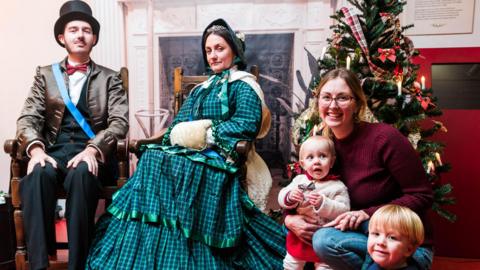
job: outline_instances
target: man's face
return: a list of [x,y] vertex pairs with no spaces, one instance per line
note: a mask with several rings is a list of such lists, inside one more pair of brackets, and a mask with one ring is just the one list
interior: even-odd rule
[[93,31],[89,23],[84,21],[76,20],[70,22],[65,25],[64,33],[59,35],[58,38],[62,44],[64,44],[66,49],[69,54],[85,55],[89,55],[97,39],[97,36],[93,34]]

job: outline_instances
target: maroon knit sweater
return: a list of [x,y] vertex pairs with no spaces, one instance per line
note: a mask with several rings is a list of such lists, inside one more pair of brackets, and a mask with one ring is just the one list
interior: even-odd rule
[[420,215],[425,227],[425,245],[432,245],[432,234],[431,225],[427,218],[427,210],[431,208],[433,200],[432,188],[428,180],[420,159],[408,140],[396,129],[386,124],[373,124],[364,122],[355,125],[354,131],[346,138],[339,140],[335,139],[335,147],[337,154],[338,172],[348,189],[352,210],[364,210],[370,217],[380,206],[391,203],[408,207]]

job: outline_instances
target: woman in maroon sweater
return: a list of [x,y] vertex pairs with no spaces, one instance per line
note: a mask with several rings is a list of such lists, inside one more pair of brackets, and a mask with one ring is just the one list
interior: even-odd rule
[[367,107],[366,99],[358,79],[353,72],[343,69],[337,69],[331,71],[324,76],[317,89],[318,109],[324,125],[323,133],[333,138],[337,152],[338,172],[348,189],[350,197],[352,211],[340,215],[333,221],[319,229],[315,222],[296,215],[288,215],[284,221],[288,229],[307,242],[312,242],[315,251],[320,258],[334,269],[361,269],[367,253],[368,220],[377,209],[386,204],[396,204],[408,207],[418,214],[424,223],[426,234],[424,245],[417,250],[412,259],[419,269],[429,269],[432,261],[432,231],[426,215],[433,202],[432,190],[420,160],[410,143],[398,130],[386,124],[372,124],[358,120]]

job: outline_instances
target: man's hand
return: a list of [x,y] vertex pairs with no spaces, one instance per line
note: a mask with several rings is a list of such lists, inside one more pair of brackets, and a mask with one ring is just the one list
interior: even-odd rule
[[305,216],[297,215],[286,215],[284,222],[286,227],[293,233],[302,241],[310,245],[312,244],[312,239],[313,235],[321,226],[317,224],[316,220],[309,218]]
[[35,144],[29,152],[31,157],[27,167],[27,174],[30,174],[37,163],[41,165],[41,167],[45,167],[45,163],[47,162],[51,163],[54,168],[57,168],[57,163],[55,159],[46,154],[42,147]]
[[77,167],[79,163],[83,161],[87,163],[88,169],[93,175],[97,176],[98,174],[98,163],[96,157],[98,153],[97,149],[93,147],[87,147],[86,149],[79,153],[67,163],[67,168],[75,168]]

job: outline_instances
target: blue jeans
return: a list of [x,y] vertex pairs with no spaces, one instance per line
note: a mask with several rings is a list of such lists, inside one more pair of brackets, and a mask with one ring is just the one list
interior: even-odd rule
[[[367,254],[368,221],[364,221],[356,231],[341,231],[331,227],[323,228],[319,229],[313,236],[312,244],[315,252],[321,259],[331,267],[336,270],[350,269],[357,270],[361,269]],[[433,258],[433,253],[432,249],[421,247],[419,247],[413,255],[412,258],[418,265],[420,269],[428,270],[431,266]]]

